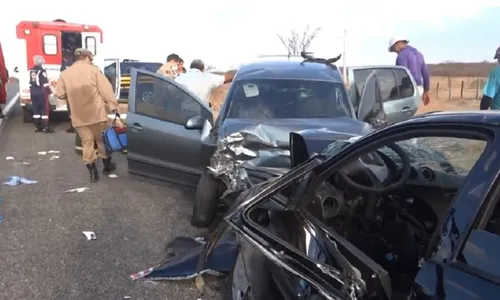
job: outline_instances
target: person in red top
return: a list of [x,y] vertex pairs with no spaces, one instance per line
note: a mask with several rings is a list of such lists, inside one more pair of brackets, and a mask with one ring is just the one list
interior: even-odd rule
[[6,102],[7,98],[7,86],[9,79],[9,74],[5,64],[5,62],[2,50],[1,43],[0,45],[0,118],[4,118],[3,111],[3,107]]

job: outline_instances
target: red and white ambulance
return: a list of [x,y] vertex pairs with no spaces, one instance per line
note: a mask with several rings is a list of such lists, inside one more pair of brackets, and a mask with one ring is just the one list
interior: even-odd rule
[[[94,64],[104,70],[105,59],[102,51],[103,35],[102,31],[98,26],[92,25],[68,23],[63,20],[56,20],[52,22],[26,21],[21,21],[16,28],[16,33],[18,40],[18,51],[23,53],[24,61],[20,61],[15,71],[18,73],[20,90],[20,103],[23,109],[23,120],[26,122],[32,122],[32,112],[29,85],[29,69],[34,65],[33,58],[36,54],[44,57],[45,61],[44,67],[47,71],[47,74],[52,87],[54,88],[60,74],[60,69],[63,62],[63,56],[71,58],[76,48],[85,48],[91,51],[94,56]],[[50,101],[51,112],[60,112],[67,113],[67,102],[51,96]]]

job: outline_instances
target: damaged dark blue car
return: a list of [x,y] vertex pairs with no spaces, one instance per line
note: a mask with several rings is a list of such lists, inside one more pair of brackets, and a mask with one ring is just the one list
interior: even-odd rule
[[499,169],[500,159],[497,152],[500,146],[500,114],[495,112],[458,112],[454,113],[434,113],[417,117],[385,128],[361,138],[334,142],[320,154],[309,158],[303,153],[308,141],[298,136],[293,137],[292,158],[294,165],[291,171],[273,180],[259,184],[242,193],[235,204],[206,247],[206,259],[215,249],[219,239],[232,230],[236,231],[241,248],[229,281],[231,293],[228,299],[493,299],[500,289],[500,256],[497,251],[500,243]]

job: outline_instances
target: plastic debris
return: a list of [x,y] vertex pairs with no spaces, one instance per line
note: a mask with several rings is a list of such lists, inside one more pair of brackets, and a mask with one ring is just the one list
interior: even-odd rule
[[116,178],[119,177],[115,174],[109,174],[108,177],[111,178]]
[[95,240],[97,239],[96,234],[92,231],[83,231],[82,233],[84,234],[88,241],[89,240]]
[[89,189],[88,187],[79,187],[81,188],[76,188],[68,190],[67,190],[63,193],[80,193],[85,191]]
[[131,299],[131,297],[129,296],[124,296],[124,299]]
[[15,176],[10,176],[8,181],[4,182],[3,185],[14,186],[16,186],[22,184],[28,184],[26,185],[34,184],[38,183],[38,181],[30,180],[23,177]]
[[37,153],[40,155],[46,155],[47,153],[47,151],[41,151]]
[[59,158],[61,156],[54,155],[50,157],[50,160],[54,160]]
[[52,154],[58,154],[61,152],[57,150],[50,150],[48,151],[47,152],[47,153]]
[[14,160],[16,159],[12,156],[8,156],[7,158],[6,156],[6,160]]
[[29,165],[32,163],[25,161],[23,161],[22,164],[25,165]]

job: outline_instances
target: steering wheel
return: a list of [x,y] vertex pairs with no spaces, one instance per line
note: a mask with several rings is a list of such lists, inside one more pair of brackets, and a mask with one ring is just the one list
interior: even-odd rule
[[392,143],[387,145],[387,147],[395,152],[401,159],[403,165],[402,170],[398,168],[394,161],[381,152],[377,151],[389,170],[390,173],[387,179],[382,182],[367,168],[363,168],[364,172],[370,179],[372,183],[371,187],[357,183],[351,179],[345,171],[339,171],[338,176],[350,187],[358,191],[362,192],[382,194],[387,193],[402,186],[409,178],[411,170],[411,163],[409,158],[405,151],[398,145]]

